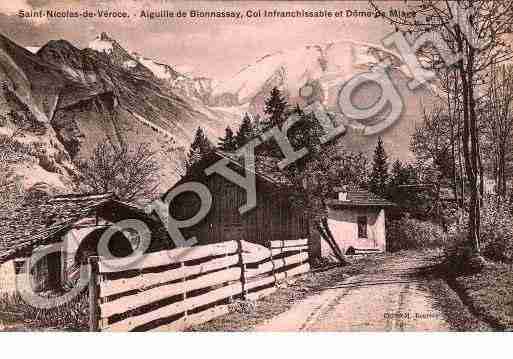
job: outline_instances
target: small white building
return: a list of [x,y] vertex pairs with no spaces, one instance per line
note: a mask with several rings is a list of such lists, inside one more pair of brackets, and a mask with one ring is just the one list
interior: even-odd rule
[[[338,193],[338,199],[330,199],[326,201],[328,213],[328,225],[336,243],[343,253],[350,254],[357,252],[386,252],[386,237],[385,214],[386,210],[397,206],[393,203],[388,201],[368,191],[345,191],[342,189],[335,189]],[[321,253],[323,257],[330,256],[332,252],[331,248],[323,241],[321,248]]]

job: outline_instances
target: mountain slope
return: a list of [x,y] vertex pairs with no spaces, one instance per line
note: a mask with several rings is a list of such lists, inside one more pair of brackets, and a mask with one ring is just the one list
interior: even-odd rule
[[[183,159],[184,153],[197,127],[202,126],[213,141],[222,134],[227,124],[239,120],[234,115],[219,109],[210,109],[201,101],[196,98],[186,98],[156,78],[151,71],[135,59],[115,41],[102,33],[93,43],[93,48],[78,49],[65,40],[50,41],[35,54],[20,47],[2,36],[0,64],[8,83],[7,88],[16,90],[16,97],[26,105],[28,115],[46,126],[53,136],[51,140],[58,145],[69,159],[89,157],[97,144],[106,141],[117,143],[150,143],[161,166],[161,190],[167,190],[178,178],[177,168]],[[1,113],[5,114],[12,110],[12,106],[4,105]],[[5,132],[3,123],[0,130]],[[42,137],[48,139],[45,132]]]
[[50,124],[50,119],[54,115],[57,105],[59,94],[65,87],[61,71],[30,52],[18,46],[8,39],[0,35],[0,153],[2,162],[19,177],[25,189],[29,189],[42,182],[48,184],[53,190],[64,191],[76,188],[76,177],[77,173],[65,148],[57,138],[57,134]]

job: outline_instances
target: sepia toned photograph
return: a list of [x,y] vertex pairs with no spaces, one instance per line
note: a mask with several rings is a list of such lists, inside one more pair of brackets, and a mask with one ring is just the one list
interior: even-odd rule
[[205,332],[370,332],[374,335],[391,332],[512,332],[513,326],[513,1],[466,0],[366,1],[6,0],[0,0],[0,332],[186,332],[195,336]]

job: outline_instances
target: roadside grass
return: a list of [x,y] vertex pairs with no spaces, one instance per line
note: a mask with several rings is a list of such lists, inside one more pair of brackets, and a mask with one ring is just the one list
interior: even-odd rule
[[351,276],[359,274],[368,267],[383,261],[385,257],[381,255],[372,256],[350,259],[350,264],[342,267],[338,266],[327,269],[319,268],[297,277],[288,282],[281,283],[273,294],[262,298],[247,306],[251,310],[238,310],[232,311],[228,314],[188,329],[187,331],[213,332],[214,331],[247,331],[260,324],[290,309],[296,302],[300,301],[308,296],[316,293],[327,287],[335,285]]
[[430,292],[434,301],[433,306],[439,310],[444,316],[452,331],[467,332],[474,331],[490,331],[494,329],[488,323],[474,315],[472,310],[464,303],[460,296],[448,283],[445,278],[442,278],[437,271],[439,265],[435,265],[435,270],[424,273],[424,277],[427,279],[422,286]]
[[488,262],[481,272],[472,274],[456,274],[445,269],[446,278],[449,284],[460,296],[462,300],[470,309],[474,315],[486,322],[495,330],[506,331],[513,331],[513,265],[501,263]]
[[10,295],[4,294],[0,296],[0,330],[13,331],[88,331],[88,303],[87,290],[77,297],[65,303],[49,309],[44,309],[36,308],[26,303],[19,294]]

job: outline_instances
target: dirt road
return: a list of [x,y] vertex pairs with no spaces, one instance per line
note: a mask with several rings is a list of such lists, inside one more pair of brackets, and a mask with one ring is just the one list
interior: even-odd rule
[[428,269],[432,262],[428,257],[395,257],[391,256],[379,265],[371,267],[362,274],[349,278],[323,290],[319,293],[309,297],[293,305],[291,309],[254,328],[255,331],[446,331],[451,329],[444,316],[434,305],[434,299],[428,289],[427,277],[423,275]]

